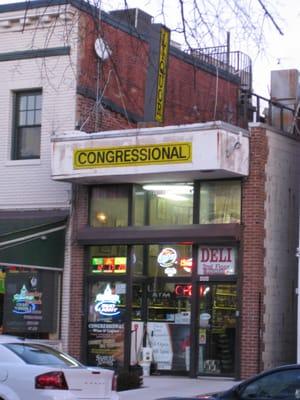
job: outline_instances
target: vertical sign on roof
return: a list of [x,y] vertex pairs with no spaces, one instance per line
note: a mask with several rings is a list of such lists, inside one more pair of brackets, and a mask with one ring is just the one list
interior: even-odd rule
[[159,64],[157,83],[156,101],[155,112],[155,120],[159,122],[163,122],[164,116],[164,112],[166,89],[167,71],[168,63],[169,49],[170,35],[170,31],[164,27],[161,27],[160,34]]

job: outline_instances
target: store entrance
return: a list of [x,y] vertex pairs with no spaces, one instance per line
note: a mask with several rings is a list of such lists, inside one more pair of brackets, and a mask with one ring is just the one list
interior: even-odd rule
[[142,345],[150,349],[152,361],[151,366],[152,370],[158,373],[163,373],[188,374],[190,367],[190,336],[191,314],[191,298],[192,284],[178,281],[174,282],[169,282],[165,280],[148,279],[144,284],[134,284],[133,289],[133,306],[132,308],[133,330],[139,320],[144,330],[143,342],[138,342]]
[[235,371],[236,326],[237,296],[236,284],[217,283],[199,284],[199,342],[198,365],[198,375],[204,374],[217,375],[223,374],[227,376],[234,375]]

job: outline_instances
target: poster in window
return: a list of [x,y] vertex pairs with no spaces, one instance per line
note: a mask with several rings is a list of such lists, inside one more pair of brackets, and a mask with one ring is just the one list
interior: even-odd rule
[[147,336],[149,344],[152,349],[154,362],[156,363],[158,370],[187,371],[189,370],[190,340],[190,325],[149,322],[147,325]]
[[92,365],[111,368],[116,368],[123,365],[124,361],[124,323],[113,323],[91,322],[88,325],[88,354],[87,361],[88,365]]
[[6,275],[6,292],[4,298],[4,304],[3,327],[5,332],[12,333],[48,333],[56,331],[57,313],[57,275],[53,272],[49,271],[27,272],[17,271],[19,272],[8,272]]

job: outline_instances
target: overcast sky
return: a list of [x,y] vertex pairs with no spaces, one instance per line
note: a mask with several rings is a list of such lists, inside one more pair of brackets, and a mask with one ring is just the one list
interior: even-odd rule
[[[254,91],[258,94],[269,97],[270,91],[270,71],[277,69],[287,69],[294,68],[300,70],[300,0],[275,0],[278,5],[279,15],[274,15],[276,22],[285,35],[280,35],[277,29],[270,22],[265,26],[267,27],[266,36],[267,43],[264,47],[264,51],[257,55],[257,45],[245,41],[231,42],[231,50],[238,50],[242,51],[251,57],[253,65]],[[172,29],[178,24],[179,11],[173,7],[179,2],[174,0],[127,0],[128,6],[133,8],[137,7],[154,16],[154,22],[164,23]],[[94,0],[106,11],[117,9],[124,8],[124,0]],[[184,42],[181,35],[176,35],[172,33],[172,39],[178,42]],[[0,0],[0,4],[19,2],[22,0]],[[161,14],[161,7],[163,1],[165,6],[164,19]],[[186,3],[193,0],[183,0]],[[248,0],[254,2],[259,0]]]

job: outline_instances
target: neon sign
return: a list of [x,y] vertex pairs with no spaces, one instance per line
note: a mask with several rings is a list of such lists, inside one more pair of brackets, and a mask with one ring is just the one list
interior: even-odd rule
[[[192,295],[192,284],[185,284],[187,285],[181,284],[177,284],[179,285],[175,285],[175,295],[179,297],[191,297]],[[200,297],[203,297],[207,295],[210,290],[210,287],[208,286],[200,285],[198,291],[199,289],[199,293]]]
[[188,285],[175,285],[175,292],[176,296],[183,297],[191,297],[192,295],[192,285],[190,284]]
[[18,314],[29,314],[33,313],[36,309],[37,308],[37,304],[41,304],[41,293],[37,292],[32,292],[28,291],[26,286],[24,283],[19,293],[16,293],[13,297],[14,308],[12,309],[13,313]]
[[115,316],[120,314],[120,310],[118,308],[117,304],[121,303],[120,302],[120,296],[116,294],[113,294],[109,284],[107,284],[105,291],[101,295],[101,293],[96,296],[95,303],[96,301],[95,310],[97,312],[103,316]]
[[126,273],[127,258],[125,257],[93,257],[91,261],[92,267],[92,273],[113,273],[115,274]]
[[180,261],[180,267],[182,267],[186,272],[191,273],[193,264],[193,262],[192,258],[181,258]]
[[164,248],[160,253],[157,258],[157,261],[159,265],[163,268],[164,268],[164,272],[169,276],[174,276],[177,272],[177,268],[176,270],[175,266],[177,263],[177,253],[175,249],[171,248]]

